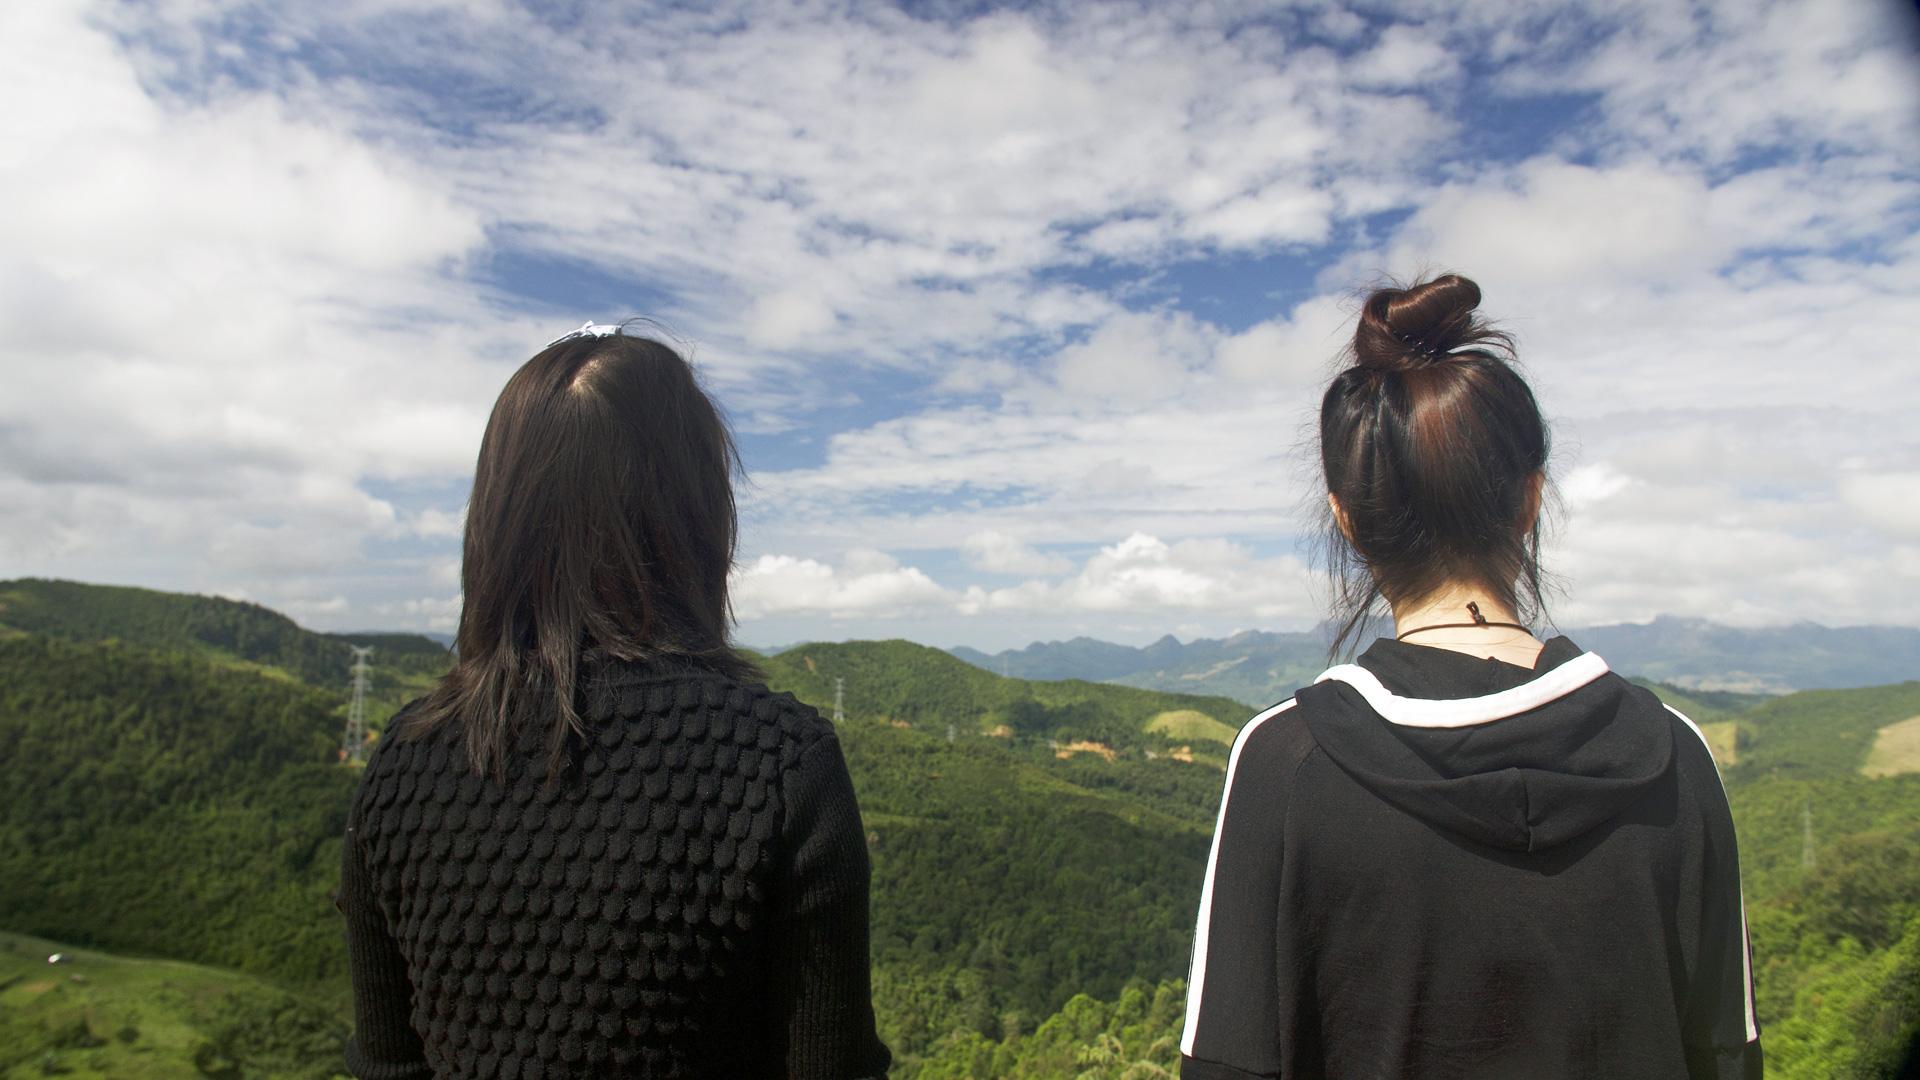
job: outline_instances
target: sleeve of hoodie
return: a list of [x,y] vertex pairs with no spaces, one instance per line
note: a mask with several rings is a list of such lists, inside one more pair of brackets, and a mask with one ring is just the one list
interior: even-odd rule
[[1285,915],[1278,910],[1282,863],[1282,841],[1296,770],[1313,747],[1304,725],[1286,714],[1294,704],[1290,701],[1253,717],[1241,730],[1232,749],[1201,896],[1189,976],[1187,1009],[1180,1047],[1182,1080],[1239,1080],[1280,1077],[1287,1062],[1296,1058],[1303,1032],[1312,1030],[1312,1018],[1299,1016],[1281,982],[1278,928]]
[[1691,1080],[1760,1080],[1763,1068],[1753,989],[1751,948],[1746,924],[1736,837],[1725,793],[1706,742],[1692,722],[1681,715],[1688,732],[1675,732],[1685,750],[1677,755],[1682,769],[1681,781],[1698,794],[1705,827],[1702,889],[1699,899],[1698,934],[1683,1031]]

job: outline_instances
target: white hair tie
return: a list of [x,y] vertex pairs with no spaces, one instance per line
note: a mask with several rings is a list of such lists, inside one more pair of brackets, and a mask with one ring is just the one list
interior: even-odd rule
[[600,337],[616,335],[621,333],[621,326],[612,324],[596,324],[589,320],[579,328],[549,342],[546,348],[550,348],[563,342],[581,337]]

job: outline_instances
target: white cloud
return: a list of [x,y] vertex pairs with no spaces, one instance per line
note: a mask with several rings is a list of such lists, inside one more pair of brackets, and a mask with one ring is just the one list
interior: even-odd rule
[[966,537],[960,545],[969,567],[991,574],[1044,576],[1063,573],[1072,568],[1072,563],[1063,557],[1043,553],[1013,536],[996,530],[982,530]]
[[1395,88],[1410,88],[1458,77],[1461,63],[1435,29],[1405,24],[1395,24],[1382,31],[1372,48],[1356,57],[1349,66],[1352,77],[1359,85]]
[[1170,618],[1178,611],[1203,611],[1216,620],[1250,616],[1263,620],[1304,618],[1312,615],[1313,576],[1297,558],[1260,559],[1242,545],[1218,539],[1192,539],[1169,544],[1151,535],[1136,533],[1117,543],[1101,548],[1074,577],[1055,583],[1032,581],[1004,589],[969,589],[963,610],[1039,612],[1063,608],[1102,612],[1152,612]]
[[[1920,122],[1920,100],[1912,90],[1913,17],[1906,5],[1882,2],[1840,5],[1724,0],[1685,5],[1641,0],[1608,8],[1606,24],[1558,48],[1533,50],[1531,61],[1505,76],[1512,86],[1599,91],[1610,129],[1641,144],[1670,153],[1730,160],[1744,150],[1784,146],[1834,148],[1909,146]],[[1508,24],[1514,21],[1508,4],[1484,7],[1481,17]],[[1542,4],[1536,14],[1549,18],[1557,14]],[[1596,50],[1588,44],[1603,32],[1604,40]]]
[[1216,348],[1215,364],[1222,373],[1247,382],[1308,390],[1332,372],[1335,359],[1351,339],[1355,306],[1324,294],[1300,303],[1285,317],[1261,322],[1221,341]]
[[465,508],[451,512],[432,507],[425,507],[413,515],[407,524],[410,532],[422,538],[443,539],[457,539],[463,535],[465,524]]
[[[1286,565],[1246,554],[1296,538],[1316,495],[1309,420],[1354,306],[1347,289],[1378,271],[1453,266],[1474,274],[1511,327],[1554,427],[1568,521],[1559,551],[1580,609],[1599,619],[1682,609],[1752,618],[1907,618],[1875,583],[1912,579],[1907,484],[1920,453],[1906,418],[1920,394],[1910,329],[1920,321],[1920,192],[1909,168],[1920,105],[1892,5],[1448,3],[1409,0],[1389,27],[1333,3],[1260,19],[1237,7],[1059,6],[930,20],[889,8],[682,7],[572,28],[521,6],[392,2],[270,7],[19,3],[0,9],[0,95],[23,104],[0,120],[0,563],[304,603],[315,618],[447,620],[451,571],[457,499],[493,395],[514,363],[557,331],[502,268],[531,257],[563,267],[540,286],[638,297],[697,339],[705,376],[766,450],[750,492],[742,602],[760,614],[834,612],[841,618],[1038,619],[1041,608],[1162,620],[1218,603],[1242,620],[1312,618]],[[858,552],[875,544],[1035,579],[998,591]],[[1278,278],[1230,281],[1220,308],[1193,266]],[[1523,145],[1497,122],[1511,108],[1544,125]],[[1531,93],[1595,96],[1591,111],[1558,110]],[[1051,551],[1111,546],[1071,572]],[[1737,558],[1710,556],[1714,531],[1735,541]],[[233,36],[254,23],[274,26],[266,42]],[[884,390],[845,377],[880,367]]]
[[[463,603],[463,597],[457,593],[451,596],[434,596],[414,597],[377,604],[371,613],[388,625],[395,625],[442,632],[452,632],[457,630]],[[363,630],[370,627],[356,627]]]
[[1260,557],[1246,546],[1217,538],[1196,538],[1169,543],[1141,532],[1101,548],[1076,568],[1070,561],[1042,556],[1002,535],[984,534],[971,538],[965,548],[995,560],[993,573],[1016,573],[1023,567],[1036,576],[1012,586],[990,589],[975,585],[962,590],[943,587],[919,569],[872,550],[856,551],[839,565],[785,555],[762,555],[739,569],[733,581],[734,607],[750,635],[766,620],[796,613],[887,620],[925,619],[930,616],[1025,618],[1075,612],[1165,619],[1182,612],[1204,614],[1207,625],[1240,625],[1236,620],[1309,618],[1317,585],[1313,574],[1294,556]]
[[1571,470],[1559,482],[1559,491],[1567,506],[1576,511],[1601,502],[1621,492],[1633,483],[1631,478],[1603,462],[1583,465]]
[[934,582],[916,567],[902,567],[881,552],[853,551],[839,568],[817,560],[781,555],[761,555],[735,572],[730,591],[736,615],[744,622],[768,616],[800,612],[838,618],[857,616],[885,618],[932,608],[951,608],[955,595]]
[[322,599],[309,600],[301,599],[284,599],[279,602],[279,610],[297,620],[312,620],[318,618],[336,618],[346,614],[351,606],[344,595],[335,595]]
[[1086,341],[1064,348],[1054,358],[1056,382],[1061,390],[1076,397],[1163,398],[1175,392],[1207,355],[1207,335],[1189,318],[1127,313],[1106,320]]
[[1920,472],[1878,473],[1848,475],[1840,482],[1840,492],[1844,501],[1861,519],[1894,537],[1920,542]]
[[87,577],[246,594],[325,624],[360,614],[358,593],[400,569],[367,572],[363,543],[408,532],[441,539],[458,523],[433,510],[415,513],[369,491],[369,479],[436,479],[465,472],[504,364],[540,333],[450,277],[485,243],[484,216],[405,150],[364,137],[336,113],[280,95],[223,84],[174,98],[158,92],[170,73],[139,69],[140,52],[102,30],[124,14],[71,3],[12,5],[0,12],[0,96],[27,104],[0,115],[0,363],[8,390],[0,399],[0,486],[13,492],[0,523],[0,562]]
[[1429,198],[1397,234],[1395,266],[1416,265],[1435,257],[1470,268],[1497,267],[1504,276],[1571,290],[1593,279],[1609,284],[1623,278],[1669,282],[1694,279],[1716,267],[1747,238],[1711,219],[1707,184],[1694,172],[1639,162],[1606,169],[1536,158],[1503,177],[1497,173],[1442,187]]
[[776,349],[807,347],[817,348],[826,343],[817,340],[835,325],[835,311],[819,299],[794,290],[789,290],[762,297],[754,302],[746,312],[747,338],[751,344]]

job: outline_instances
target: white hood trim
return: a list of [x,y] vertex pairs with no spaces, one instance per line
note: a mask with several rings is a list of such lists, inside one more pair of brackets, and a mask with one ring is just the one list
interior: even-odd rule
[[1490,722],[1533,710],[1585,686],[1609,672],[1608,664],[1596,653],[1587,652],[1518,687],[1481,697],[1454,699],[1429,699],[1405,697],[1390,692],[1374,674],[1354,663],[1329,668],[1316,679],[1316,683],[1332,680],[1344,682],[1361,694],[1371,708],[1388,721],[1403,726],[1430,728],[1458,728]]

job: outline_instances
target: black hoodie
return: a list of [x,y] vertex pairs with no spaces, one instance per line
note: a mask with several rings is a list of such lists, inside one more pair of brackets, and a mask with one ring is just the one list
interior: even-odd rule
[[1761,1065],[1735,842],[1724,793],[1705,741],[1691,722],[1562,637],[1548,642],[1533,670],[1446,650],[1385,640],[1247,723],[1234,743],[1201,902],[1181,1048],[1185,1080],[1352,1078],[1759,1077]]

